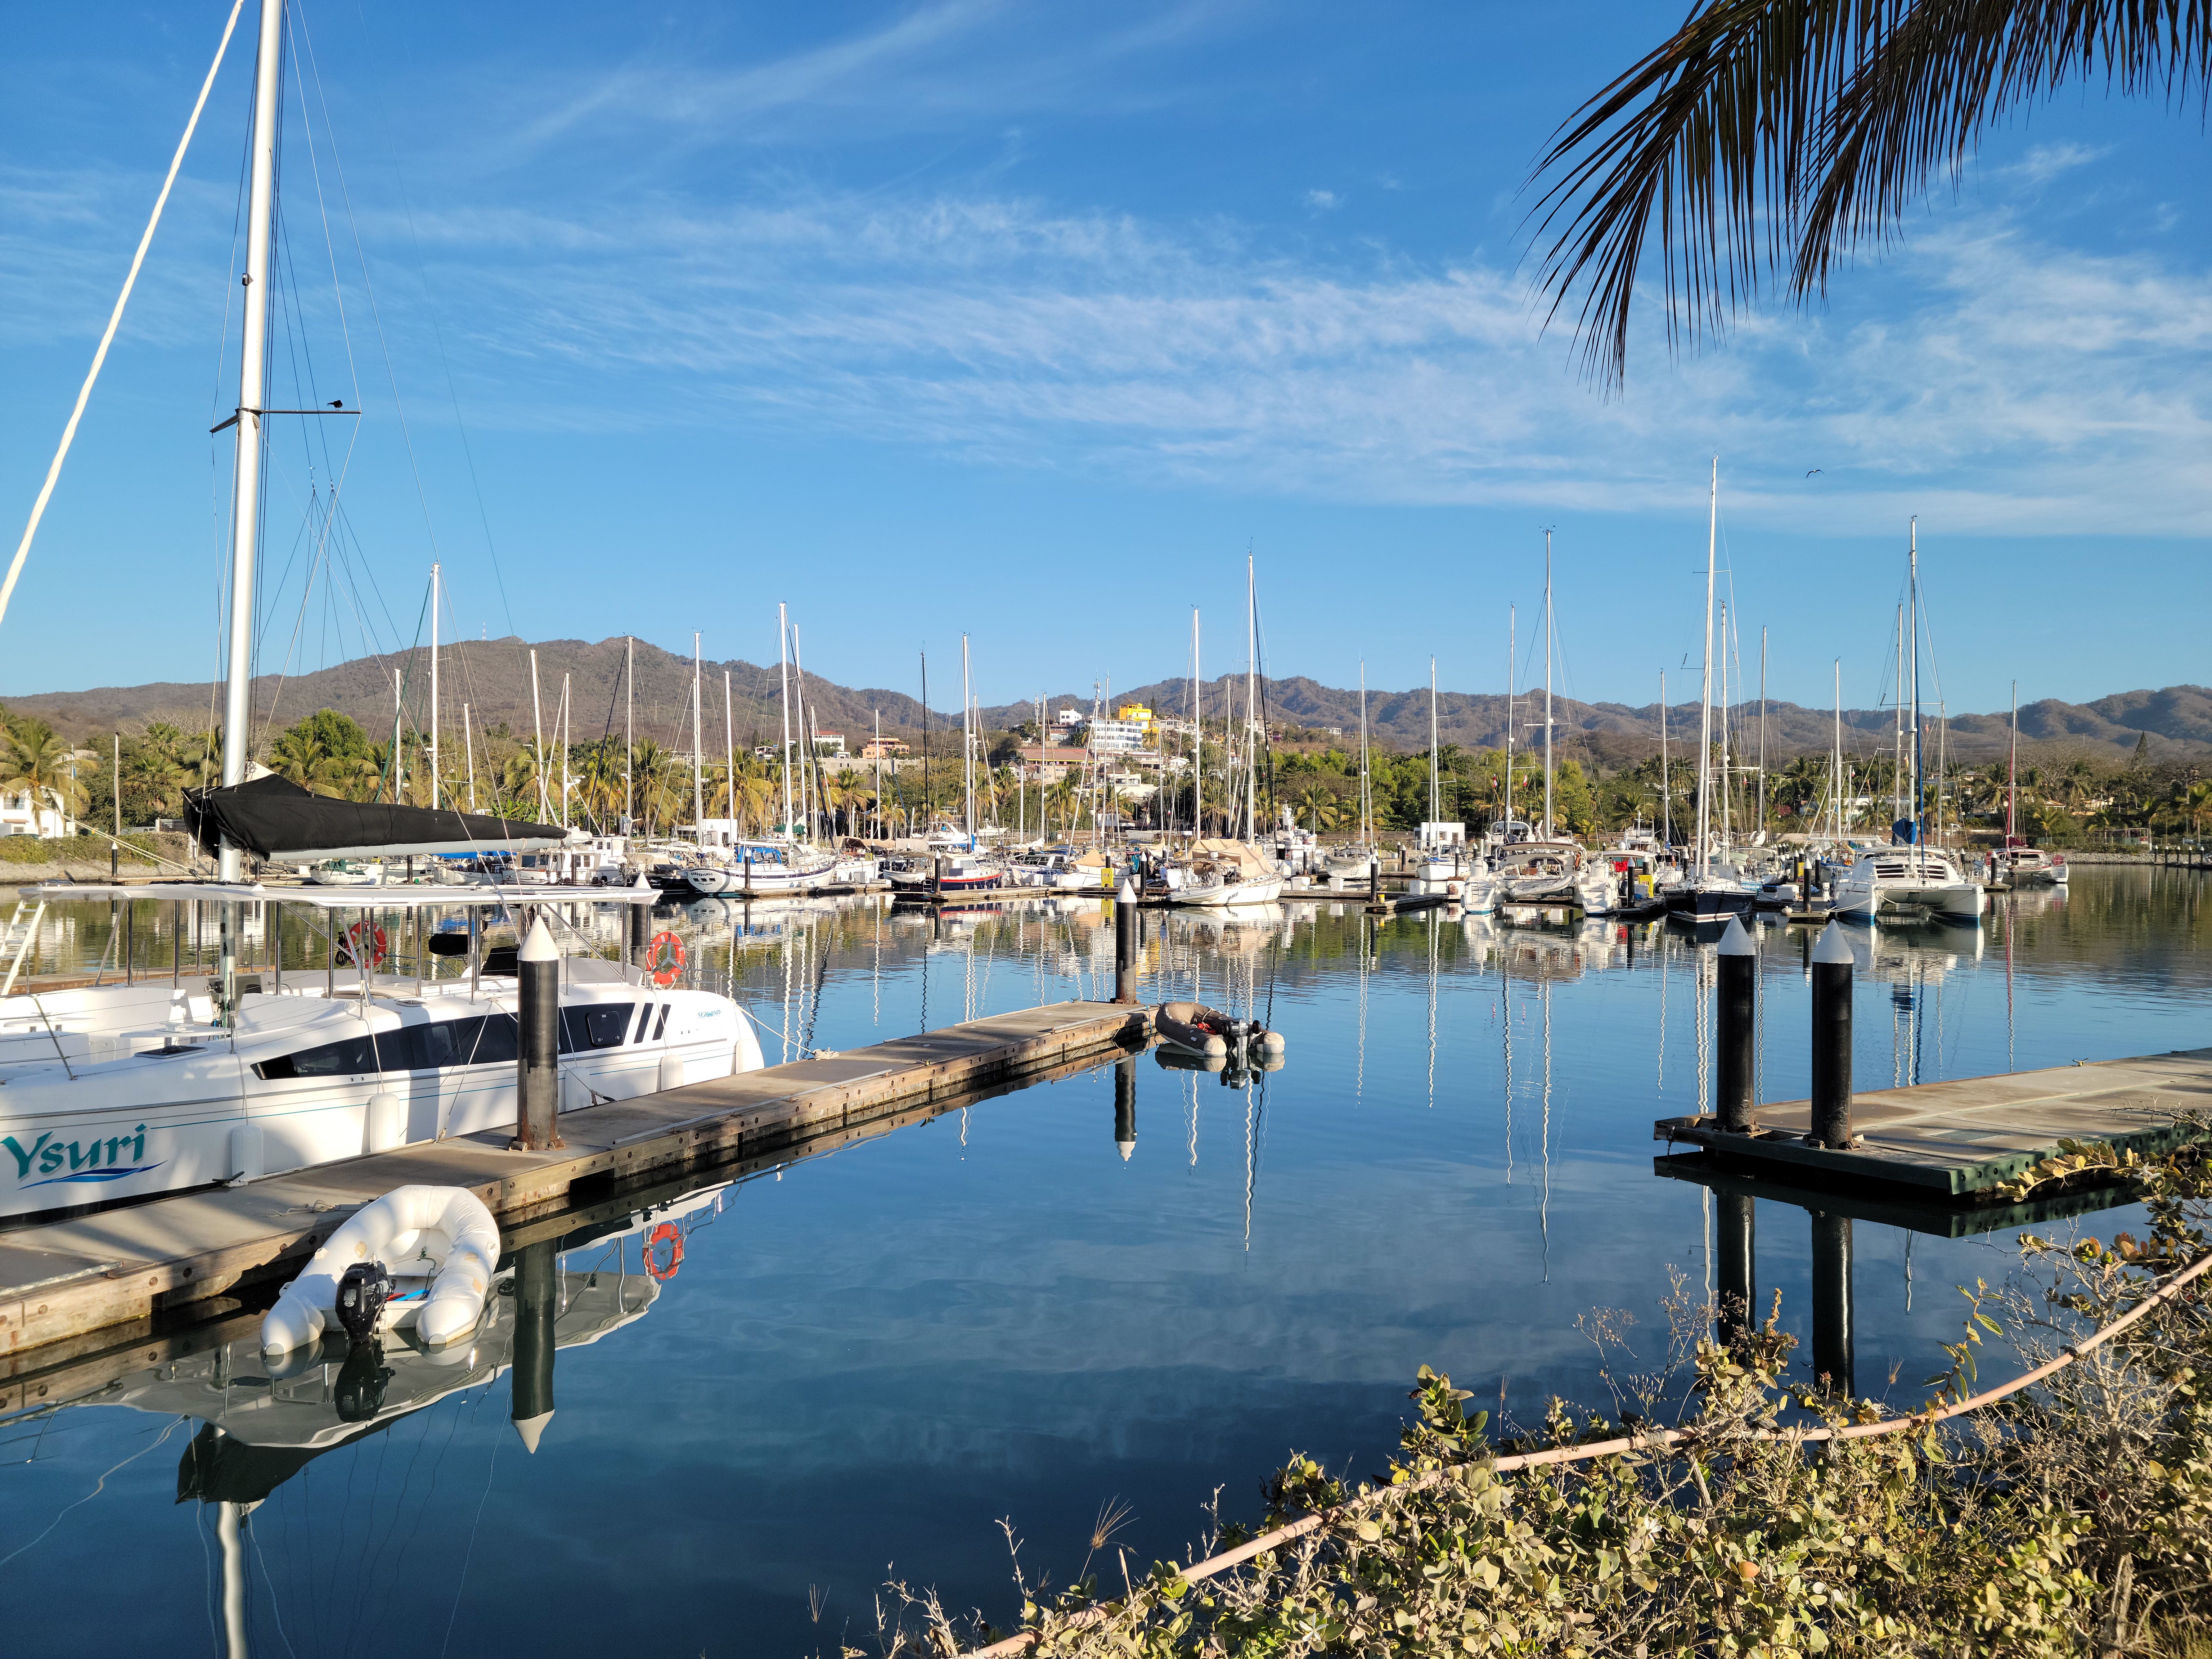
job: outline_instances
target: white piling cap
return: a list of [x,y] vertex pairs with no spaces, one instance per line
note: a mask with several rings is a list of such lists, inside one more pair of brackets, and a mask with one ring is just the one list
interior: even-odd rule
[[1132,881],[1125,875],[1118,887],[1115,896],[1116,902],[1136,903],[1139,896]]
[[1717,954],[1735,956],[1754,956],[1758,954],[1757,949],[1738,916],[1731,913],[1717,947]]
[[533,1455],[538,1449],[544,1430],[554,1413],[550,1410],[527,1419],[511,1419],[513,1425],[525,1445],[526,1451]]
[[1128,1162],[1133,1155],[1134,1144],[1133,1139],[1124,1140],[1117,1139],[1115,1143],[1121,1157],[1125,1163]]
[[1825,927],[1816,943],[1810,960],[1815,964],[1829,964],[1852,965],[1854,960],[1852,953],[1838,922],[1832,919]]
[[518,962],[544,963],[558,961],[560,953],[543,918],[539,916],[534,920],[532,926],[518,954]]

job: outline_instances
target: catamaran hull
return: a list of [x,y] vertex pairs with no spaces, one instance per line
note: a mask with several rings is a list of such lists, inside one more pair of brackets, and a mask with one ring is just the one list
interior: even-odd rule
[[1939,915],[1964,918],[1978,917],[1986,898],[1980,886],[1972,883],[1929,884],[1857,881],[1846,875],[1835,884],[1832,908],[1837,914],[1869,917],[1889,907],[1917,907]]
[[1186,885],[1171,895],[1170,902],[1177,905],[1211,908],[1270,903],[1279,899],[1284,884],[1280,877],[1199,886]]

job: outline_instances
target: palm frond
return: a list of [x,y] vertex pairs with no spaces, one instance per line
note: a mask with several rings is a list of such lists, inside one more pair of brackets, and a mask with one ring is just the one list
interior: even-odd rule
[[1530,180],[1544,185],[1531,215],[1540,243],[1537,289],[1549,296],[1547,323],[1579,293],[1577,332],[1585,370],[1613,386],[1624,379],[1638,281],[1654,263],[1664,289],[1664,328],[1670,351],[1723,329],[1770,282],[1801,301],[1822,293],[1834,264],[1864,238],[1886,239],[1941,167],[1959,173],[1990,124],[2101,72],[2111,91],[2179,102],[2212,86],[2212,0],[1704,0],[1672,37],[1583,106],[1559,131]]

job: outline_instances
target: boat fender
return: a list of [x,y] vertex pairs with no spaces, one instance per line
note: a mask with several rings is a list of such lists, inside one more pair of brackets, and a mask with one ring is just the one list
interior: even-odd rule
[[337,1315],[349,1338],[356,1344],[367,1342],[373,1334],[394,1289],[392,1276],[381,1260],[349,1265],[340,1280],[337,1296]]
[[684,1086],[686,1081],[686,1063],[683,1056],[675,1053],[664,1053],[659,1062],[657,1076],[657,1089],[662,1092]]
[[1285,1048],[1285,1040],[1281,1033],[1272,1030],[1267,1030],[1258,1032],[1254,1042],[1255,1047],[1271,1054],[1281,1054]]
[[234,1126],[228,1135],[229,1172],[222,1178],[225,1185],[258,1180],[264,1172],[264,1131],[257,1125],[246,1123]]
[[415,1316],[416,1336],[426,1346],[435,1347],[475,1329],[501,1253],[497,1224],[482,1201],[465,1188],[417,1184],[400,1187],[365,1206],[331,1233],[299,1275],[285,1286],[261,1323],[261,1344],[265,1352],[283,1353],[316,1341],[336,1320],[341,1282],[349,1267],[384,1258],[401,1236],[433,1231],[451,1241]]
[[366,1152],[380,1154],[406,1143],[406,1103],[399,1095],[386,1091],[371,1097],[367,1110]]

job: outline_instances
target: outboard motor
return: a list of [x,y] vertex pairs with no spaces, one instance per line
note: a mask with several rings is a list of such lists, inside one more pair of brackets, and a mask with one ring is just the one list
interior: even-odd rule
[[388,1383],[395,1373],[384,1364],[381,1344],[374,1339],[355,1343],[341,1367],[333,1389],[333,1402],[339,1419],[351,1424],[373,1421],[384,1407]]
[[382,1313],[392,1293],[393,1281],[385,1265],[380,1261],[356,1263],[346,1269],[337,1289],[337,1312],[339,1322],[355,1345],[365,1343],[373,1337]]

